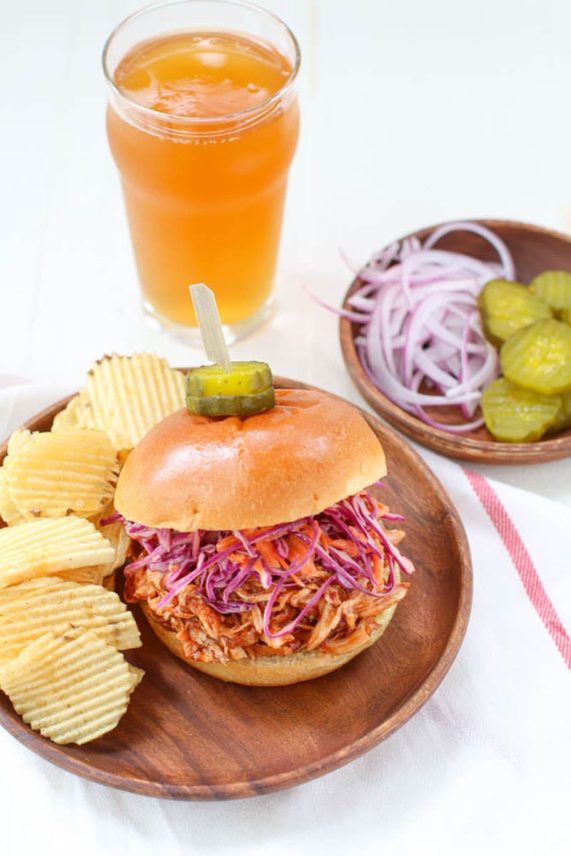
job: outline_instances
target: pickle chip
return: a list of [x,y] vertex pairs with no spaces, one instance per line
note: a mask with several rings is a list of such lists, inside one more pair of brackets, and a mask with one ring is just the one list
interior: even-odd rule
[[492,382],[483,392],[481,405],[486,426],[495,438],[504,442],[522,443],[535,441],[541,438],[546,431],[555,425],[561,405],[561,398],[557,396],[545,396],[511,383],[503,377]]
[[187,408],[192,414],[214,417],[232,416],[247,417],[267,410],[274,406],[275,400],[274,390],[273,388],[254,395],[244,395],[224,396],[220,395],[204,397],[187,395]]
[[233,395],[248,395],[263,392],[272,386],[272,375],[270,367],[265,362],[253,361],[232,361],[230,372],[226,372],[223,367],[217,364],[192,368],[187,373],[187,394],[196,396]]
[[534,278],[530,284],[530,291],[543,300],[551,307],[556,317],[571,324],[571,273],[566,271],[557,271],[545,271]]
[[555,395],[571,390],[571,327],[553,318],[537,322],[515,333],[501,348],[500,361],[503,373],[507,379],[520,386],[545,395]]
[[561,405],[554,424],[550,429],[550,433],[557,433],[571,427],[571,391],[560,396]]
[[478,300],[482,316],[485,335],[492,343],[498,347],[520,329],[529,325],[539,320],[551,318],[552,312],[546,302],[530,292],[528,288],[522,284],[500,279],[488,281],[480,293]]
[[231,362],[231,372],[226,372],[220,365],[203,366],[188,370],[186,385],[186,401],[188,410],[194,414],[212,417],[233,416],[250,416],[264,411],[274,406],[275,398],[270,367],[265,362]]

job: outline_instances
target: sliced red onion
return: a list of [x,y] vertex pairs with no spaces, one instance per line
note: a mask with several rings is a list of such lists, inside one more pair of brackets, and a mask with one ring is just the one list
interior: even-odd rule
[[344,317],[355,323],[366,323],[368,319],[368,316],[362,313],[354,312],[344,309],[339,309],[332,307],[320,298],[314,295],[311,295],[313,300],[319,305],[333,312],[341,317]]
[[[476,223],[460,221],[439,226],[421,245],[418,239],[406,239],[376,254],[359,274],[363,284],[347,301],[347,308],[335,311],[356,324],[355,342],[359,359],[369,380],[392,401],[428,424],[450,433],[468,432],[484,423],[476,414],[483,389],[499,375],[497,352],[484,336],[477,301],[478,295],[487,281],[499,276],[512,280],[516,277],[513,259],[504,242],[490,230]],[[443,236],[454,231],[469,231],[479,235],[491,244],[499,258],[499,262],[488,262],[463,254],[433,248]],[[457,406],[467,422],[456,425],[444,424],[427,415],[426,407]],[[419,391],[422,385],[429,388],[429,393]]]
[[500,259],[503,269],[503,277],[509,280],[515,280],[515,266],[511,255],[505,244],[493,231],[482,225],[469,221],[458,221],[445,224],[436,229],[425,241],[424,247],[428,249],[435,245],[443,236],[453,231],[468,231],[477,234],[483,238],[494,247]]

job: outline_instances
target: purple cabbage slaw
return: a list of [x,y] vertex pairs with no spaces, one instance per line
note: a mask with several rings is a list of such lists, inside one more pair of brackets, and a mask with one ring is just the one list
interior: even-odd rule
[[[415,571],[412,562],[402,555],[385,530],[382,521],[402,521],[404,517],[378,508],[376,501],[364,491],[339,502],[315,516],[246,533],[238,530],[220,532],[203,530],[187,533],[166,529],[157,529],[128,521],[116,513],[101,523],[122,522],[129,537],[143,548],[143,555],[125,567],[126,578],[142,567],[166,575],[165,586],[168,592],[157,605],[162,608],[179,592],[193,582],[206,603],[221,614],[244,612],[252,608],[254,603],[232,598],[233,594],[252,577],[267,591],[271,591],[263,612],[263,630],[267,638],[278,638],[293,631],[334,582],[348,591],[357,590],[369,596],[382,598],[390,594],[397,584],[396,567],[407,576]],[[272,610],[283,588],[299,586],[293,577],[310,560],[316,561],[329,575],[294,619],[277,632],[273,632],[270,625]],[[284,536],[295,536],[306,549],[286,568],[269,564],[255,545],[262,541],[272,541],[278,555],[285,560],[290,552]],[[346,539],[356,546],[357,556],[352,558],[343,550],[331,545],[327,551],[320,543],[321,531],[333,540]],[[372,557],[375,552],[387,568],[384,582],[380,585],[374,575]],[[234,536],[234,543],[218,551],[217,543],[228,536]],[[238,555],[243,563],[235,561]]]

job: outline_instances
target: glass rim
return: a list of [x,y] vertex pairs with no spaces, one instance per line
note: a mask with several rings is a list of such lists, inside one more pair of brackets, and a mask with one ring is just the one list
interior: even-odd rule
[[274,104],[282,99],[292,87],[296,80],[301,62],[301,53],[298,41],[292,30],[280,17],[258,5],[247,0],[209,0],[220,5],[245,8],[259,13],[277,23],[284,31],[291,41],[294,49],[295,59],[290,74],[279,90],[257,105],[238,111],[217,116],[206,116],[195,117],[169,113],[142,105],[119,88],[113,79],[108,66],[108,55],[113,41],[122,29],[136,19],[155,10],[168,7],[189,5],[200,2],[208,2],[208,0],[159,0],[132,13],[119,22],[109,35],[104,45],[101,59],[104,76],[113,93],[130,106],[144,115],[167,121],[174,121],[193,126],[207,126],[220,123],[247,120],[271,109]]

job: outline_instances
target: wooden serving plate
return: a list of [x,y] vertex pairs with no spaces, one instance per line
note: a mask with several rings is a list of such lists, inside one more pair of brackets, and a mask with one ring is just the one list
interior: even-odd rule
[[[383,501],[407,515],[405,551],[418,566],[407,597],[398,607],[389,628],[378,643],[338,671],[307,683],[278,688],[251,688],[224,683],[188,667],[169,653],[148,627],[138,607],[133,610],[143,636],[143,648],[127,652],[127,659],[147,672],[141,685],[136,689],[127,712],[114,732],[82,747],[55,745],[29,729],[14,711],[7,697],[0,693],[0,724],[29,749],[72,773],[123,790],[159,797],[200,800],[246,797],[290,787],[337,768],[365,752],[404,724],[429,698],[441,682],[457,653],[465,632],[471,604],[472,572],[468,544],[460,519],[444,489],[418,455],[405,442],[373,416],[362,413],[384,445],[390,473],[380,491]],[[68,399],[58,402],[25,424],[32,430],[49,430],[55,415],[66,405]],[[276,386],[307,388],[302,384],[278,378]],[[6,453],[6,444],[0,450],[0,463]]]
[[[545,462],[571,456],[571,429],[537,442],[513,444],[499,442],[483,427],[461,435],[451,434],[428,425],[390,400],[371,382],[360,363],[354,342],[359,327],[346,319],[340,318],[340,339],[344,359],[352,379],[371,407],[387,421],[419,443],[442,454],[458,459],[484,463],[514,465]],[[571,270],[571,238],[561,233],[535,226],[516,222],[497,220],[476,220],[498,234],[507,245],[514,259],[518,279],[526,285],[536,274],[549,269]],[[493,248],[479,236],[468,232],[454,232],[445,236],[438,243],[438,248],[472,255],[486,261],[497,260]],[[448,424],[461,424],[464,420],[457,408],[426,407],[427,412],[439,421]],[[348,298],[363,284],[357,276],[344,297],[343,306],[348,309]],[[410,234],[424,240],[438,226],[431,226]]]

